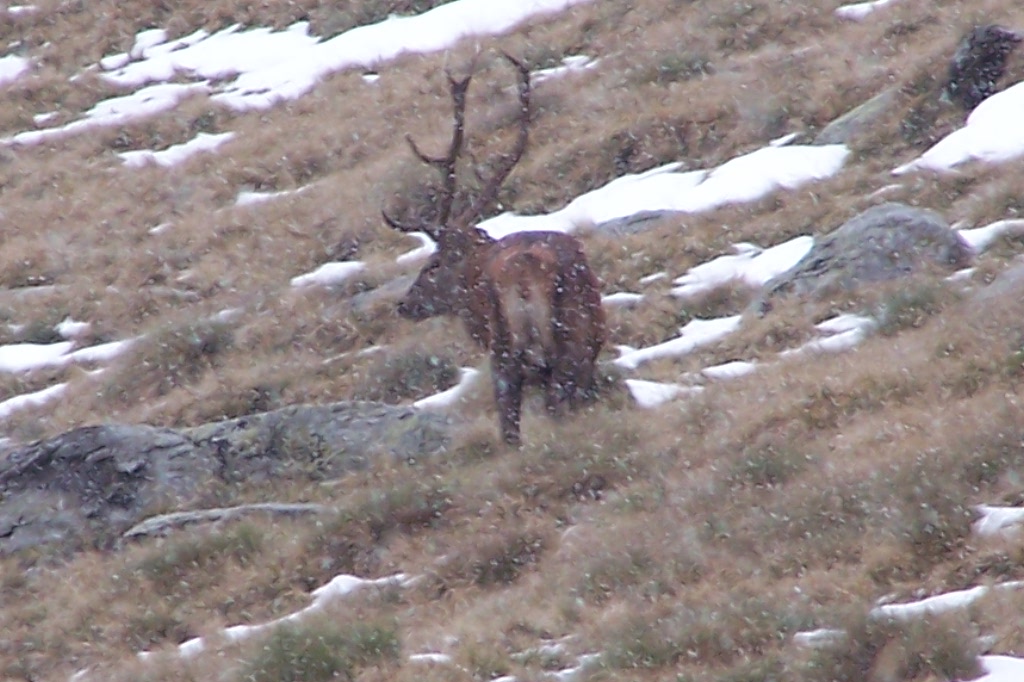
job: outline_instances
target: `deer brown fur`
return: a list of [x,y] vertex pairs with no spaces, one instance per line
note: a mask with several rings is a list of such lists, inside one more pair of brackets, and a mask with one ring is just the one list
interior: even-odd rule
[[524,65],[505,54],[519,74],[519,131],[512,152],[502,157],[474,200],[458,215],[451,217],[456,185],[456,163],[463,150],[466,96],[471,76],[458,80],[448,76],[454,108],[452,140],[445,157],[431,157],[421,152],[411,138],[406,138],[416,157],[443,173],[437,225],[407,225],[384,214],[385,221],[396,230],[425,232],[436,241],[438,246],[397,308],[402,316],[418,321],[439,315],[455,315],[462,319],[471,337],[490,352],[492,376],[502,438],[509,444],[519,445],[523,388],[528,385],[540,385],[544,391],[546,409],[556,416],[567,406],[572,409],[593,398],[595,391],[595,363],[605,338],[605,322],[600,297],[600,283],[588,265],[581,243],[571,235],[550,231],[516,233],[496,241],[474,225],[496,199],[498,191],[526,149],[530,111],[530,74]]

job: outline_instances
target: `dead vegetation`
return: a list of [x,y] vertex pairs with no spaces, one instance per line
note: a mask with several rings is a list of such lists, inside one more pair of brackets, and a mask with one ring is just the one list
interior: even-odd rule
[[[1021,578],[1021,553],[1012,542],[972,537],[972,504],[1021,502],[1024,344],[1024,303],[1009,294],[979,303],[952,283],[924,277],[824,301],[787,301],[724,341],[678,361],[652,363],[636,376],[671,382],[704,366],[739,359],[763,361],[757,372],[647,413],[614,392],[577,416],[554,423],[535,402],[526,405],[524,449],[511,453],[495,439],[488,387],[475,389],[462,409],[471,418],[461,443],[444,461],[384,465],[322,486],[245,487],[220,491],[224,503],[273,500],[321,502],[340,508],[330,520],[255,520],[181,532],[63,561],[42,550],[0,559],[0,678],[63,679],[88,666],[115,679],[181,680],[248,679],[470,680],[509,674],[531,680],[599,651],[592,680],[953,680],[974,674],[977,634],[991,634],[992,651],[1021,653],[1020,596],[984,600],[966,614],[898,626],[865,616],[883,594],[907,598]],[[9,416],[3,433],[22,440],[54,435],[79,424],[120,421],[182,426],[298,403],[363,398],[407,402],[453,385],[460,367],[486,367],[456,323],[412,325],[393,314],[395,297],[359,298],[420,267],[392,262],[414,244],[382,226],[377,210],[418,184],[401,133],[439,149],[448,132],[434,124],[450,114],[443,66],[468,64],[477,47],[470,41],[446,53],[397,59],[370,88],[354,73],[336,73],[302,99],[255,114],[213,109],[202,99],[138,123],[34,146],[0,148],[0,285],[5,289],[47,286],[37,297],[5,294],[0,303],[0,340],[49,343],[64,316],[91,321],[90,342],[142,337],[133,351],[95,377],[74,366],[2,377],[0,400],[69,380],[63,401]],[[962,111],[936,105],[947,56],[975,22],[1024,27],[1024,14],[1015,3],[901,0],[857,23],[837,20],[833,3],[639,1],[583,3],[500,38],[479,40],[546,68],[576,54],[601,58],[598,68],[537,84],[529,149],[499,199],[522,213],[552,210],[620,175],[679,160],[687,168],[709,168],[791,131],[813,136],[837,116],[891,87],[897,102],[853,146],[847,168],[833,179],[704,214],[665,217],[638,236],[581,235],[605,291],[651,291],[641,305],[609,313],[609,360],[615,344],[648,345],[672,338],[690,319],[743,312],[752,292],[730,285],[686,303],[667,294],[671,280],[744,240],[766,247],[803,234],[824,234],[883,197],[891,171],[963,122]],[[138,30],[160,26],[173,37],[233,24],[281,27],[305,19],[324,37],[367,19],[439,3],[359,2],[338,10],[313,2],[52,2],[0,28],[0,34],[37,58],[39,68],[3,91],[0,134],[31,129],[33,115],[55,110],[67,121],[114,91],[94,77],[67,80],[105,55],[129,49]],[[973,227],[1021,215],[1020,163],[903,177],[883,198],[930,208]],[[194,662],[135,662],[139,650],[163,650],[228,625],[266,622],[308,605],[310,591],[345,571],[371,578],[401,572],[424,577],[411,588],[361,592],[320,618],[243,643],[222,642]],[[881,330],[849,354],[779,360],[776,355],[813,337],[813,324],[840,312],[870,313]],[[200,131],[237,133],[223,149],[173,168],[124,169],[114,152],[176,145]],[[289,280],[329,260],[367,260],[369,271],[338,287],[296,291]],[[470,96],[471,130],[511,138],[504,101],[486,88]],[[977,290],[1010,266],[1022,249],[1020,238],[1005,238],[979,258],[971,284]],[[808,653],[791,636],[816,627],[843,627],[848,637],[836,648]],[[257,207],[234,207],[239,191],[304,191]],[[448,652],[451,665],[408,661],[409,653]],[[494,64],[483,62],[478,83],[504,83]],[[564,642],[558,652],[529,653],[552,640]]]

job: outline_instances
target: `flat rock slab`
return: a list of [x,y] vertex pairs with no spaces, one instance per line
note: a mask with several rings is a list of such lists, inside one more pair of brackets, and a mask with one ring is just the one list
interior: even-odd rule
[[303,405],[182,430],[136,425],[106,425],[82,427],[10,452],[0,463],[0,555],[54,543],[67,551],[86,545],[109,546],[126,530],[158,511],[186,508],[212,486],[245,480],[267,481],[281,477],[332,478],[365,467],[383,456],[405,461],[428,457],[444,450],[449,443],[451,425],[444,416],[411,408],[366,402],[347,402],[321,406]]
[[849,144],[859,137],[869,133],[876,128],[878,123],[899,100],[899,91],[895,88],[890,88],[878,94],[829,123],[814,139],[813,144],[818,145],[843,144]]

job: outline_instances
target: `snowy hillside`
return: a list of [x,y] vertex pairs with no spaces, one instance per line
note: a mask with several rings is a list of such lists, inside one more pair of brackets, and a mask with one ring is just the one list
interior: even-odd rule
[[[128,531],[120,541],[49,544],[0,555],[0,677],[13,679],[462,680],[1011,680],[1024,679],[1022,500],[1022,291],[1024,130],[1019,124],[1024,55],[1013,53],[991,96],[969,112],[942,98],[948,63],[969,28],[990,22],[1024,31],[1024,13],[1011,3],[929,3],[919,0],[805,6],[600,0],[298,3],[261,7],[230,1],[169,7],[110,0],[88,5],[54,2],[4,8],[0,62],[0,315],[0,491],[18,491],[19,448],[82,426],[123,422],[181,429],[297,405],[370,400],[447,414],[458,436],[439,454],[410,462],[375,456],[365,469],[331,481],[309,475],[212,482],[183,505],[211,512],[156,533]],[[486,359],[454,319],[402,320],[394,311],[407,283],[437,246],[425,233],[403,236],[382,224],[381,208],[415,209],[431,179],[408,151],[406,133],[432,153],[448,142],[451,109],[444,74],[476,69],[468,107],[467,192],[510,139],[515,90],[499,58],[502,50],[529,63],[535,93],[528,150],[481,229],[496,239],[519,231],[554,230],[579,236],[602,285],[609,326],[602,395],[593,407],[556,422],[528,398],[521,450],[499,440]],[[806,294],[777,286],[854,216],[886,202],[929,211],[970,258]],[[273,502],[314,504],[299,514],[234,514],[226,509]],[[859,115],[838,143],[823,134],[851,110]],[[149,511],[154,518],[180,509],[170,498]]]

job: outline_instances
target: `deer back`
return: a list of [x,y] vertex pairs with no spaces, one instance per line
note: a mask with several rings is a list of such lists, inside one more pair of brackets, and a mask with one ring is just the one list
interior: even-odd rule
[[494,352],[520,358],[532,367],[542,367],[550,363],[554,357],[576,352],[591,360],[595,358],[604,340],[604,315],[600,300],[600,284],[587,263],[581,244],[572,236],[555,232],[526,232],[509,236],[482,249],[475,263],[468,263],[466,270],[467,307],[464,319],[471,335]]

